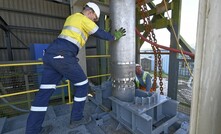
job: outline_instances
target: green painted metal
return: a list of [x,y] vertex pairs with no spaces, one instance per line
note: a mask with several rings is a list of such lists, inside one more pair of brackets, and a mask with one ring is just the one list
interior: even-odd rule
[[[108,63],[107,62],[107,58],[99,58],[98,61],[99,61],[98,64],[98,74],[103,74],[107,73],[107,67]],[[100,55],[105,55],[106,53],[106,41],[98,39],[97,40],[97,54]],[[101,14],[101,16],[98,23],[99,23],[99,27],[103,29],[105,29],[105,15]],[[107,78],[105,77],[100,77],[99,80],[99,84],[103,83],[102,82],[107,80]]]
[[[178,82],[178,73],[179,65],[177,57],[177,53],[172,52],[170,53],[169,64],[169,68],[168,85],[168,96],[175,100],[177,100],[177,96]],[[172,3],[172,18],[173,27],[175,31],[176,36],[179,38],[180,32],[180,24],[181,8],[182,0],[173,0]],[[174,34],[170,26],[171,38],[170,47],[173,48],[177,49],[177,45],[178,45]]]
[[[170,47],[172,48],[176,48],[177,50],[177,44],[176,39],[173,32],[172,33],[171,25],[167,17],[163,17],[166,12],[166,9],[165,12],[164,12],[158,13],[157,12],[158,5],[156,5],[152,2],[149,2],[148,5],[151,9],[148,12],[149,16],[152,16],[152,18],[151,22],[154,29],[156,29],[167,28],[171,34],[171,38]],[[169,73],[168,93],[168,96],[175,100],[177,99],[177,95],[178,77],[178,65],[177,54],[172,52],[170,54]],[[174,30],[175,28],[176,36],[179,37],[180,33],[180,24],[181,8],[182,0],[172,0],[171,2],[167,4],[167,8],[172,12],[171,21],[172,19]],[[137,39],[136,44],[137,42],[137,46],[140,45],[139,47],[136,47],[136,51],[138,55],[139,51],[139,50],[142,44],[145,43],[142,41],[138,42],[139,39]],[[144,26],[139,24],[139,21],[137,21],[137,27],[140,31],[144,31]],[[140,16],[140,14],[138,10],[137,11],[137,16]],[[142,34],[146,37],[147,35],[147,33]],[[138,20],[140,20],[140,17],[137,17]],[[136,59],[137,62],[140,59]]]
[[161,18],[154,20],[154,22],[152,24],[153,28],[158,29],[164,28],[168,27],[170,23],[168,19],[166,18]]

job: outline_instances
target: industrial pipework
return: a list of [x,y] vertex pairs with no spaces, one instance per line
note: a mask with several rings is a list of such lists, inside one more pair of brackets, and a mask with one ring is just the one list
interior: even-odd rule
[[126,36],[117,41],[115,41],[110,45],[111,61],[111,65],[112,87],[112,95],[122,101],[125,101],[130,102],[134,100],[135,92],[135,85],[133,81],[135,77],[135,17],[135,1],[133,0],[111,0],[110,3],[110,10],[111,14],[110,15],[112,22],[111,26],[112,30],[121,28],[122,27],[126,29]]

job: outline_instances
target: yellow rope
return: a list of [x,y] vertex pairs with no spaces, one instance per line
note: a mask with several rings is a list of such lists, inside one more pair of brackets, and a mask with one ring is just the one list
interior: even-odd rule
[[188,62],[187,61],[187,60],[184,54],[183,53],[182,47],[179,45],[178,37],[176,35],[173,25],[173,23],[170,17],[168,12],[168,8],[165,0],[163,0],[164,2],[164,3],[166,10],[167,15],[169,19],[170,24],[173,31],[173,33],[176,39],[177,45],[180,50],[183,57],[186,65],[188,69],[191,76],[193,77],[193,75]]

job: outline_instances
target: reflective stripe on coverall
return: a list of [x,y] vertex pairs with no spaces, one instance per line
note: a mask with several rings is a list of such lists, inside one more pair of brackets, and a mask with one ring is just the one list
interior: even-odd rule
[[79,50],[84,46],[88,38],[88,36],[92,34],[98,38],[112,41],[116,38],[109,33],[108,33],[101,29],[92,21],[81,13],[76,13],[69,16],[66,20],[63,28],[61,33],[55,41],[49,45],[43,58],[43,63],[44,69],[42,77],[42,80],[40,88],[35,97],[35,99],[32,104],[30,113],[27,121],[26,130],[26,134],[38,134],[41,130],[45,115],[47,109],[50,96],[52,95],[54,91],[56,86],[63,77],[69,79],[76,88],[74,95],[74,101],[71,114],[71,120],[78,120],[82,119],[83,115],[84,106],[87,95],[88,89],[89,83],[88,85],[88,80],[86,76],[78,63],[77,55]]
[[27,123],[26,130],[26,134],[38,134],[42,128],[42,124],[44,120],[45,114],[47,110],[49,100],[54,91],[56,86],[63,77],[68,79],[75,85],[76,89],[74,96],[74,101],[72,110],[71,115],[71,120],[80,120],[83,116],[84,105],[87,95],[88,89],[89,83],[88,85],[88,80],[86,76],[78,63],[78,60],[76,56],[78,52],[78,47],[67,41],[63,39],[58,38],[50,45],[45,54],[43,58],[44,66],[44,70],[42,76],[42,80],[39,91],[36,95],[31,107],[30,112]]

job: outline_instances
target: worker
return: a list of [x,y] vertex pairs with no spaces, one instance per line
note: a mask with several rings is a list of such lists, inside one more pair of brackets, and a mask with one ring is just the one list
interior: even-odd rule
[[74,94],[73,103],[70,120],[70,128],[73,128],[83,124],[89,123],[92,117],[84,116],[83,113],[85,102],[87,97],[88,87],[89,86],[87,77],[78,63],[79,59],[76,57],[79,51],[85,44],[89,36],[92,35],[101,39],[112,41],[115,41],[126,35],[126,32],[124,28],[120,28],[119,30],[115,30],[113,34],[112,34],[101,29],[97,26],[95,22],[99,20],[100,12],[99,6],[92,2],[88,2],[83,8],[82,12],[73,14],[68,17],[67,18],[64,24],[64,26],[58,38],[53,41],[46,50],[43,59],[44,70],[42,75],[42,79],[39,91],[37,93],[30,109],[30,113],[28,119],[27,118],[26,134],[30,134],[49,133],[53,129],[51,125],[43,127],[42,126],[47,108],[49,99],[55,90],[56,86],[63,77],[70,80],[73,84],[75,86],[76,90]]
[[135,83],[136,89],[140,89],[145,91],[150,92],[151,86],[152,85],[151,82],[151,78],[150,74],[146,71],[143,70],[141,65],[140,64],[136,64],[136,68],[135,70],[136,74]]

